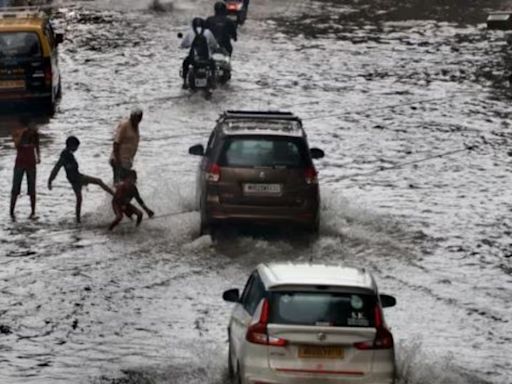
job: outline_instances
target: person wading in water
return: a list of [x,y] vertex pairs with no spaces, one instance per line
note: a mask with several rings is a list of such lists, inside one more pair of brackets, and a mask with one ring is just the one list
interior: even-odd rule
[[61,167],[64,167],[68,181],[69,181],[76,196],[76,222],[81,223],[82,190],[82,187],[90,184],[94,184],[99,186],[109,194],[113,195],[115,193],[100,179],[85,175],[79,172],[79,166],[74,156],[74,152],[78,149],[80,142],[75,136],[69,136],[66,141],[66,148],[61,152],[60,157],[51,172],[48,182],[48,189],[51,190],[53,181],[57,175]]
[[138,108],[131,112],[129,119],[121,121],[117,127],[114,140],[112,153],[110,159],[110,163],[112,167],[114,184],[120,182],[132,168],[135,156],[137,152],[140,138],[139,130],[139,126],[143,116],[143,111]]
[[143,217],[143,213],[133,205],[130,203],[132,199],[135,199],[140,206],[144,209],[150,218],[154,216],[154,212],[146,206],[140,195],[136,185],[137,179],[137,173],[131,169],[127,174],[121,183],[117,184],[116,189],[112,203],[112,206],[116,217],[109,227],[109,230],[113,230],[121,221],[124,214],[131,219],[133,215],[137,216],[136,226],[139,226]]
[[32,125],[28,119],[22,118],[19,120],[20,126],[13,131],[13,138],[17,152],[14,169],[10,205],[10,216],[13,221],[16,221],[15,210],[16,202],[20,194],[23,177],[26,173],[27,183],[27,192],[30,197],[31,211],[30,218],[35,218],[36,200],[36,164],[40,163],[40,158],[39,135],[36,127]]

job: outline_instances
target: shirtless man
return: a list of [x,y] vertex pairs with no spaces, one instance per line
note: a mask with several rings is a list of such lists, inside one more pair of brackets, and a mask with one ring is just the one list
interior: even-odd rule
[[139,130],[139,125],[143,116],[143,111],[138,108],[131,112],[129,119],[121,121],[117,127],[114,140],[112,153],[110,159],[110,164],[112,165],[114,185],[124,178],[128,171],[132,169],[134,158],[137,152],[140,137]]

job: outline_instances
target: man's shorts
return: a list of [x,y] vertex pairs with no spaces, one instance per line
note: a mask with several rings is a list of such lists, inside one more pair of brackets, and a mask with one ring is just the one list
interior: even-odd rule
[[21,191],[21,186],[24,174],[26,173],[27,177],[27,195],[34,195],[36,192],[36,169],[15,168],[15,166],[13,175],[12,192],[13,195],[19,195]]
[[110,162],[113,171],[113,175],[114,183],[117,183],[123,180],[127,175],[130,171],[130,169],[129,168],[125,168],[120,165],[114,164],[112,160]]

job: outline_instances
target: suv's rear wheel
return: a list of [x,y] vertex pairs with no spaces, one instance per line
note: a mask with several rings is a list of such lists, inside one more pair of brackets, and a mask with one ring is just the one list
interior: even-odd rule
[[319,234],[320,224],[320,219],[318,214],[317,216],[313,223],[310,225],[309,230],[312,235],[317,235]]
[[218,230],[218,224],[213,222],[208,222],[201,212],[200,232],[200,236],[209,235],[213,238],[214,238]]

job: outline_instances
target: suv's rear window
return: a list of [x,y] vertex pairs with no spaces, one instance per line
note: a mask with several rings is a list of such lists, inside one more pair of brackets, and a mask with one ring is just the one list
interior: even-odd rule
[[247,167],[276,167],[297,168],[307,166],[306,147],[302,139],[290,137],[254,137],[231,137],[226,140],[219,160],[220,166]]
[[39,39],[37,34],[33,32],[2,32],[0,35],[0,60],[13,59],[41,59],[41,48]]
[[270,317],[270,322],[276,324],[307,325],[348,327],[370,327],[374,326],[374,317],[375,297],[371,295],[343,293],[311,292],[275,292],[271,294]]

